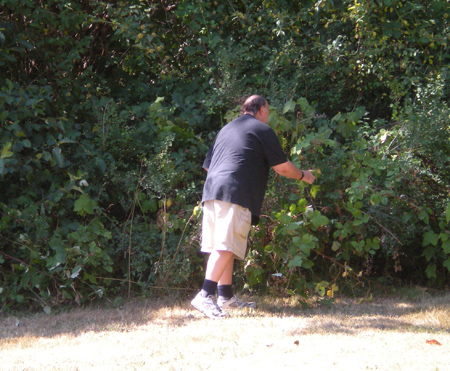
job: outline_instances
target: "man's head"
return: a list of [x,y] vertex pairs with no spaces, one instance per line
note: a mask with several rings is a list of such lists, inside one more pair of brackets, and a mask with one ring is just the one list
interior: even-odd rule
[[267,101],[263,97],[259,95],[253,95],[246,99],[241,108],[241,114],[251,114],[256,118],[266,124],[268,120],[269,109]]

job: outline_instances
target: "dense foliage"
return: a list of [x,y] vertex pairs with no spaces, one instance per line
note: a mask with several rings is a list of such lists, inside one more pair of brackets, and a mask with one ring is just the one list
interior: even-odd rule
[[308,1],[138,1],[0,0],[0,306],[5,309],[34,303],[49,311],[52,306],[66,302],[84,302],[99,297],[146,291],[151,287],[198,287],[204,260],[199,252],[199,204],[204,176],[200,164],[219,127],[238,114],[235,108],[247,94],[260,93],[271,102],[270,122],[293,161],[303,168],[317,168],[317,182],[311,187],[273,176],[268,189],[263,219],[250,238],[251,251],[242,271],[250,287],[261,289],[267,284],[287,295],[293,292],[333,296],[334,292],[394,282],[419,284],[442,288],[448,283],[450,267],[450,147],[449,70],[450,4],[448,0]]

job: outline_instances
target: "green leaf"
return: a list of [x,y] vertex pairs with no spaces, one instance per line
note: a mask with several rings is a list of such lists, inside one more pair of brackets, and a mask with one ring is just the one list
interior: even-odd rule
[[424,209],[419,212],[418,216],[420,220],[424,220],[428,225],[429,221],[429,217],[427,212]]
[[358,107],[357,107],[355,111],[347,114],[347,118],[350,122],[355,123],[359,122],[365,114],[365,107],[360,107],[362,106]]
[[424,233],[423,238],[422,246],[426,246],[432,244],[430,245],[436,246],[438,242],[439,238],[439,235],[430,230]]
[[94,284],[98,284],[97,283],[96,277],[90,274],[85,271],[83,273],[83,278]]
[[450,273],[450,258],[446,259],[443,263],[443,266],[447,268]]
[[315,244],[312,242],[308,243],[303,243],[300,245],[300,249],[304,254],[305,256],[309,257],[311,249],[313,249],[315,248]]
[[299,104],[301,111],[306,115],[312,115],[315,111],[313,107],[309,104],[306,98],[300,98],[297,100],[297,104]]
[[24,40],[20,40],[18,43],[25,47],[25,48],[29,50],[33,50],[35,47],[30,43]]
[[340,249],[341,245],[338,241],[334,241],[332,245],[331,249],[336,252],[337,251]]
[[316,284],[315,288],[315,292],[321,296],[324,296],[326,291],[326,289],[329,285],[329,282],[325,281],[323,281],[321,282]]
[[291,98],[287,103],[286,102],[283,108],[282,113],[283,114],[284,114],[288,112],[294,112],[295,110],[295,104]]
[[12,144],[13,143],[9,142],[3,147],[1,153],[0,158],[8,158],[13,156],[13,152],[11,151],[10,151]]
[[426,274],[428,278],[436,278],[436,265],[432,264],[430,265],[428,265],[425,271]]
[[194,47],[190,46],[186,46],[185,49],[188,54],[191,55],[195,54],[197,51],[198,50]]
[[51,249],[55,251],[55,255],[53,261],[50,260],[52,259],[47,259],[47,266],[51,265],[53,267],[49,269],[53,269],[66,262],[67,255],[65,249],[64,242],[59,235],[54,235],[49,242],[49,247],[50,245]]
[[358,211],[354,213],[357,213],[361,218],[354,221],[353,224],[354,226],[358,226],[362,224],[364,224],[368,222],[370,218],[370,215],[365,215],[361,216],[362,214],[359,209]]
[[329,220],[326,216],[322,215],[321,215],[319,211],[315,210],[312,219],[311,217],[311,221],[314,227],[318,228],[320,226],[324,226],[328,225],[329,221]]
[[78,276],[80,273],[82,269],[82,267],[80,266],[76,266],[72,271],[70,277],[70,278],[74,279],[74,278],[78,277]]
[[54,160],[55,160],[59,167],[63,167],[64,165],[64,158],[61,153],[61,149],[59,147],[55,147],[52,151],[52,156]]
[[95,162],[97,166],[103,174],[105,173],[106,169],[106,165],[105,161],[101,158],[97,157],[95,160]]
[[308,233],[309,234],[304,234],[302,237],[302,243],[305,244],[313,243],[318,241],[318,238],[313,235]]
[[310,260],[304,260],[301,267],[305,269],[310,269],[314,266],[314,262],[313,262]]
[[301,267],[303,262],[303,258],[301,256],[297,255],[288,263],[289,268],[296,267]]
[[284,214],[281,214],[280,220],[282,224],[286,224],[290,223],[290,222],[292,219],[292,217],[288,215],[283,213]]
[[23,303],[24,301],[24,296],[22,295],[17,295],[16,298],[17,303]]
[[414,214],[410,213],[405,212],[401,217],[401,219],[403,223],[407,223],[413,216],[413,215]]
[[57,252],[59,251],[63,251],[64,249],[64,247],[63,242],[59,236],[54,236],[49,242],[49,246],[54,250]]
[[0,158],[0,176],[6,174],[6,172],[4,160],[3,158]]
[[311,196],[315,199],[317,195],[317,194],[320,190],[320,186],[318,185],[313,185],[311,188],[310,192]]
[[422,254],[426,259],[428,263],[432,258],[433,258],[436,252],[434,248],[432,247],[427,247]]
[[450,240],[447,240],[442,243],[442,247],[445,254],[450,254]]
[[446,210],[445,214],[446,212],[446,222],[449,223],[450,221],[450,202],[447,206]]
[[8,87],[9,91],[10,91],[14,88],[14,84],[8,79],[6,79],[6,84]]
[[86,194],[83,194],[75,201],[74,206],[74,211],[78,213],[79,215],[83,216],[87,214],[94,214],[94,208],[97,207],[97,203],[93,200]]
[[365,244],[365,241],[363,240],[359,241],[361,242],[353,241],[352,240],[351,244],[356,250],[356,251],[360,252],[362,251]]
[[297,223],[290,223],[287,227],[288,232],[290,230],[295,230],[299,228],[299,224]]
[[157,209],[157,204],[155,200],[153,199],[149,200],[142,201],[141,208],[144,213],[148,211],[153,212],[155,212]]

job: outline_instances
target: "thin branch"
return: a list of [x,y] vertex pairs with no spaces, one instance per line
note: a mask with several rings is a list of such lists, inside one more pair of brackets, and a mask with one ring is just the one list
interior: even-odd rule
[[184,236],[186,230],[191,220],[194,216],[194,214],[192,214],[188,221],[186,223],[181,236],[175,253],[167,269],[167,272],[165,277],[163,281],[163,285],[165,286],[167,282],[168,277],[170,272],[170,268],[171,268],[173,264],[175,259],[179,252],[182,240]]
[[373,217],[373,221],[379,226],[393,237],[399,244],[403,246],[403,243],[395,236],[393,232],[392,232],[381,224],[375,219]]
[[[131,293],[131,255],[132,237],[132,233],[134,216],[135,208],[137,200],[139,187],[145,177],[138,182],[138,183],[136,187],[134,201],[133,201],[131,213],[130,212],[131,222],[129,236],[128,257],[128,270],[127,274],[128,278],[128,297],[130,297]],[[140,179],[142,172],[142,161],[141,163],[139,177]]]

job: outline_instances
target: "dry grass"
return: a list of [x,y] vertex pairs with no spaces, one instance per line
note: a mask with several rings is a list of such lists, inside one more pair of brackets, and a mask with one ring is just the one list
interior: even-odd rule
[[[137,300],[128,302],[120,309],[92,308],[50,315],[40,314],[21,317],[0,317],[0,369],[6,370],[223,370],[227,369],[274,370],[450,370],[450,295],[437,297],[423,297],[419,300],[409,301],[389,299],[358,302],[357,300],[338,299],[332,306],[305,310],[293,299],[277,300],[269,298],[258,298],[260,309],[232,313],[233,317],[218,321],[209,320],[191,308],[188,300]],[[426,343],[432,339],[436,340],[443,345]]]

